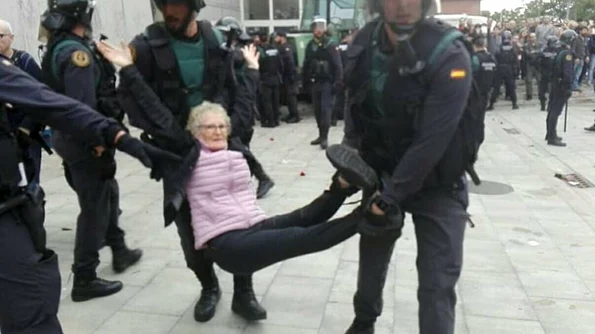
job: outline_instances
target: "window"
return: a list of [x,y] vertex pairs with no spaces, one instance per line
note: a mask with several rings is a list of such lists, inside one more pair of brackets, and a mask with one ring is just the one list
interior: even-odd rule
[[246,27],[246,32],[250,35],[256,34],[260,34],[260,33],[268,35],[269,33],[269,27]]
[[264,0],[243,0],[244,6],[244,20],[269,20],[269,0],[262,1]]
[[299,19],[299,0],[273,0],[273,19],[278,20]]

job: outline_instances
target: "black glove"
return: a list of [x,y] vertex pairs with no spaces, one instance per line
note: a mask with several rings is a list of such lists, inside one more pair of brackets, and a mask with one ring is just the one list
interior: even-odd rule
[[166,160],[173,162],[181,162],[182,158],[174,154],[146,143],[144,143],[128,134],[124,134],[119,140],[116,146],[117,149],[139,160],[146,168],[153,168],[157,164]]
[[372,196],[365,205],[363,221],[358,226],[358,232],[363,235],[379,237],[386,236],[392,236],[396,238],[400,237],[402,232],[402,228],[404,224],[404,214],[398,206],[393,206],[386,212],[382,215],[373,214],[370,209],[375,196]]

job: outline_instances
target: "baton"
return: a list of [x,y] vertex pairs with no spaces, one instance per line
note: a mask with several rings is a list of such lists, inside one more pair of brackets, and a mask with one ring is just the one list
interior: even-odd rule
[[568,104],[568,100],[565,105],[565,109],[564,124],[564,133],[566,133],[567,126]]

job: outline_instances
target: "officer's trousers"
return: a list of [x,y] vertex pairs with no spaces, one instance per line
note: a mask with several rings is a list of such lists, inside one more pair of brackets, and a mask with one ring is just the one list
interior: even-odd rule
[[280,85],[273,85],[261,84],[261,92],[262,104],[263,108],[261,111],[261,123],[264,125],[278,125],[280,116]]
[[553,84],[552,85],[550,100],[548,104],[548,112],[546,122],[546,138],[554,140],[557,136],[557,128],[558,120],[571,94],[566,90]]
[[[208,256],[205,250],[196,250],[194,246],[194,236],[191,221],[191,212],[188,202],[184,201],[175,219],[175,222],[186,262],[188,268],[192,270],[201,283],[203,289],[208,289],[218,287],[218,280],[214,270],[214,262],[212,258]],[[234,290],[241,291],[248,287],[252,286],[252,279],[251,275],[234,275]]]
[[528,98],[533,96],[533,82],[535,81],[539,83],[540,81],[540,74],[532,65],[528,64],[527,65],[527,69],[525,78],[526,94]]
[[542,75],[539,82],[538,90],[538,94],[539,100],[543,102],[544,104],[547,100],[547,98],[546,94],[548,94],[550,89],[550,79],[547,78]]
[[[453,189],[433,190],[424,190],[403,204],[403,210],[411,214],[414,221],[418,252],[417,256],[419,316],[420,334],[454,334],[456,297],[455,286],[462,270],[464,232],[468,218],[466,211],[468,204],[468,194],[466,184],[462,184]],[[395,236],[374,237],[362,235],[360,241],[360,256],[357,291],[354,297],[355,322],[372,323],[381,315],[383,303],[382,294],[391,258],[396,240]]]
[[63,333],[57,316],[61,290],[61,281],[57,256],[52,250],[47,250],[44,254],[38,253],[35,249],[28,230],[24,224],[19,221],[20,217],[18,213],[11,211],[0,216],[0,331],[4,334],[59,334]]
[[298,106],[297,93],[298,88],[297,87],[297,83],[284,83],[283,86],[283,91],[286,102],[288,109],[288,116],[291,118],[299,118]]
[[335,94],[335,97],[332,115],[331,119],[334,121],[341,120],[345,119],[344,118],[347,98],[347,90],[343,88]]
[[312,84],[312,100],[317,124],[319,131],[319,136],[322,138],[327,138],[329,130],[332,113],[332,105],[333,101],[332,86],[331,82],[321,82]]
[[[514,75],[513,75],[512,71],[498,71],[496,74],[495,92],[499,92],[502,84],[504,84],[506,89],[506,93],[510,95],[511,102],[515,104],[517,103],[516,84]],[[497,94],[493,94],[490,101],[492,104],[496,102],[497,98]]]

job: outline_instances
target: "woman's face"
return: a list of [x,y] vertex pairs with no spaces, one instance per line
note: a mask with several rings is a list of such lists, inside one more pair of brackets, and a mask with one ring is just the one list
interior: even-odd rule
[[206,113],[201,120],[201,125],[199,126],[199,130],[196,136],[207,149],[214,151],[225,149],[227,148],[227,143],[229,128],[224,117],[221,115],[214,113]]

